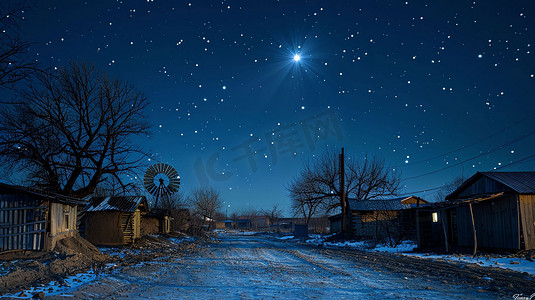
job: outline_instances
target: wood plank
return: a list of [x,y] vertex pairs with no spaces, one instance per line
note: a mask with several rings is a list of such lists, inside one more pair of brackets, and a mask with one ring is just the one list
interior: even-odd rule
[[522,228],[524,242],[524,246],[526,250],[535,249],[535,195],[519,195],[521,224]]

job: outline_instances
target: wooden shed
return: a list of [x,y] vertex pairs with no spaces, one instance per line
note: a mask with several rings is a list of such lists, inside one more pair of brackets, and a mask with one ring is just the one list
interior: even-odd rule
[[122,245],[132,243],[141,236],[141,216],[148,213],[148,204],[146,198],[142,196],[113,196],[109,197],[94,197],[89,200],[92,202],[85,207],[85,238],[93,244],[102,245]]
[[452,193],[446,197],[446,201],[437,205],[433,208],[426,208],[418,212],[419,228],[419,247],[443,246],[448,250],[453,247],[483,248],[496,249],[523,250],[535,249],[535,172],[478,172],[467,180]]
[[350,220],[351,235],[357,238],[372,239],[382,239],[386,237],[394,237],[397,239],[416,238],[416,208],[429,202],[415,196],[407,196],[390,199],[364,200],[348,199],[349,211],[351,215]]
[[64,238],[73,236],[77,234],[76,222],[77,214],[77,206],[83,201],[61,195],[53,194],[25,187],[0,183],[0,251],[17,250],[37,250],[48,251],[53,249],[58,241]]
[[171,230],[171,224],[172,218],[170,209],[151,209],[150,212],[141,216],[141,235],[165,234],[169,234]]

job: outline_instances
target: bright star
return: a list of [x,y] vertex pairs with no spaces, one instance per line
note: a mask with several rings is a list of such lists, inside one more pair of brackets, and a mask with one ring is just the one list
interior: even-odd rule
[[294,60],[294,61],[298,62],[301,58],[299,54],[295,54],[293,58]]

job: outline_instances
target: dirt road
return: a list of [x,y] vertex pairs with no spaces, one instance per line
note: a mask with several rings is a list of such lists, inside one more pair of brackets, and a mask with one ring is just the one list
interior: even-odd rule
[[[423,274],[417,270],[420,266],[411,263],[415,258],[394,259],[383,261],[381,254],[356,253],[351,251],[317,248],[252,236],[223,235],[220,242],[209,245],[181,258],[157,260],[125,267],[110,274],[103,275],[98,279],[73,290],[65,291],[63,295],[47,296],[47,299],[62,299],[75,297],[79,299],[111,298],[176,299],[206,299],[269,298],[294,299],[313,298],[326,299],[359,299],[370,298],[399,299],[487,299],[499,298],[512,299],[513,296],[503,292],[493,291],[485,283],[493,278],[479,278],[482,284],[466,281],[449,279],[433,274]],[[432,269],[432,262],[421,262]],[[389,253],[384,256],[393,257]]]

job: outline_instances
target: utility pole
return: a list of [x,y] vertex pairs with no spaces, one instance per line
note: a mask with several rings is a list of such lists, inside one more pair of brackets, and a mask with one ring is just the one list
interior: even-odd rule
[[340,200],[342,211],[342,233],[345,235],[347,231],[347,208],[346,204],[345,183],[345,166],[344,149],[342,146],[341,153],[339,156],[340,176]]

